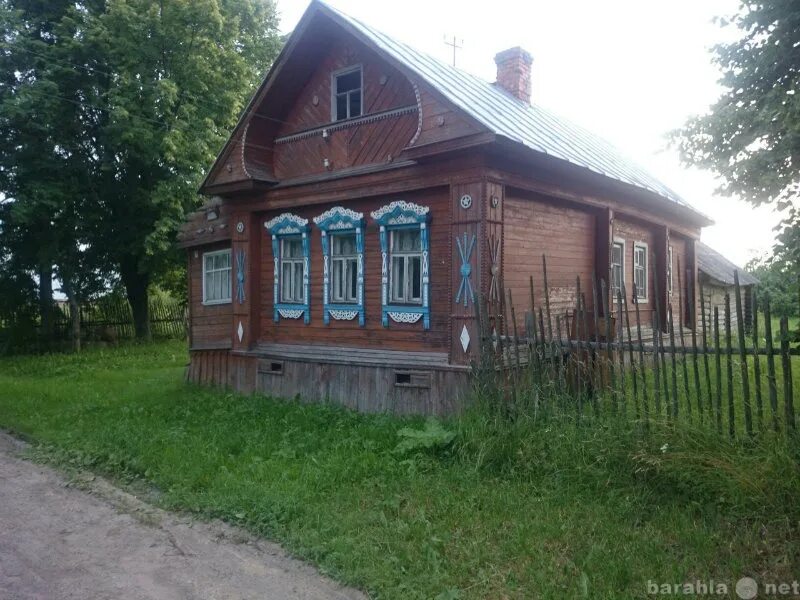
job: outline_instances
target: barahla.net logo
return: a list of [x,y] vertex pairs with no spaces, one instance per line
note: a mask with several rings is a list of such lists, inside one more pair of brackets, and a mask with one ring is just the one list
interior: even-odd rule
[[778,597],[800,597],[800,582],[796,581],[788,582],[764,582],[760,584],[754,579],[750,577],[742,577],[731,586],[728,582],[716,581],[712,579],[704,581],[700,580],[678,583],[667,583],[647,581],[647,595],[697,596],[713,596],[730,597],[732,586],[737,597],[746,600],[751,600],[755,598],[761,593],[763,597],[773,596]]

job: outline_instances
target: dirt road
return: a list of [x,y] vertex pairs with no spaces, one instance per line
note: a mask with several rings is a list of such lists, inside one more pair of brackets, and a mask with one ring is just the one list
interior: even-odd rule
[[20,443],[0,431],[0,596],[3,600],[54,599],[104,600],[273,599],[363,599],[359,592],[339,586],[306,565],[287,556],[279,546],[255,538],[227,525],[200,523],[156,509],[99,478],[83,477],[78,487],[52,469],[19,458]]

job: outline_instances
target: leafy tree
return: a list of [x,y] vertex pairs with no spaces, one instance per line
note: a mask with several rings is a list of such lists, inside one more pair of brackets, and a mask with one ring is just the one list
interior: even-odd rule
[[0,150],[0,188],[19,206],[14,209],[42,241],[40,262],[59,265],[58,274],[89,284],[87,273],[118,272],[133,310],[137,337],[150,338],[147,293],[153,278],[174,268],[175,253],[170,251],[183,216],[199,202],[196,189],[250,94],[279,49],[276,9],[272,0],[88,0],[82,2],[1,0],[4,33],[2,86],[0,90],[0,134],[7,150]]
[[768,297],[772,314],[779,316],[795,316],[800,315],[800,304],[798,300],[798,280],[793,265],[773,257],[764,257],[751,260],[745,268],[759,279],[759,298]]
[[693,118],[674,136],[682,157],[688,163],[712,170],[722,178],[721,193],[738,196],[756,205],[769,204],[783,212],[782,229],[775,250],[782,260],[794,265],[800,264],[800,217],[797,202],[800,181],[800,11],[795,0],[759,0],[741,3],[738,14],[730,20],[719,20],[723,26],[737,28],[739,36],[738,40],[714,46],[714,60],[722,72],[721,83],[726,89],[707,114]]

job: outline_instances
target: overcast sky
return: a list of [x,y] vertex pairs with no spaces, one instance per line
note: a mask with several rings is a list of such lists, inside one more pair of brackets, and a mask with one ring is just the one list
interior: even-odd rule
[[[644,2],[640,0],[494,0],[474,3],[467,0],[405,0],[401,3],[378,0],[328,0],[331,5],[417,48],[442,59],[452,61],[452,49],[444,44],[444,35],[457,37],[464,47],[457,54],[457,66],[491,81],[495,81],[494,55],[499,51],[519,44],[533,54],[533,101],[605,137],[626,155],[634,159],[717,223],[703,231],[702,239],[740,265],[771,248],[777,219],[768,209],[754,209],[744,202],[713,194],[717,184],[711,174],[681,166],[675,150],[667,148],[666,134],[684,123],[689,116],[706,111],[720,94],[719,73],[711,62],[710,47],[732,35],[711,22],[714,17],[734,14],[739,0],[673,0],[669,2]],[[282,31],[291,32],[309,3],[304,0],[278,0]]]

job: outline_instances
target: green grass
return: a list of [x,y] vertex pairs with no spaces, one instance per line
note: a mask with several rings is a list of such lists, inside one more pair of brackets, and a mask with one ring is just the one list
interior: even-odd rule
[[35,454],[57,463],[93,470],[142,490],[163,507],[226,520],[273,539],[341,581],[369,591],[373,598],[612,598],[645,596],[647,580],[674,583],[698,579],[733,582],[744,574],[771,580],[793,580],[800,566],[797,544],[800,484],[796,457],[779,440],[755,449],[729,444],[700,431],[654,424],[652,434],[642,438],[634,428],[608,420],[581,427],[555,418],[537,422],[524,416],[511,424],[479,411],[442,425],[450,436],[431,426],[426,449],[396,452],[402,429],[423,429],[424,420],[361,415],[332,407],[241,396],[185,384],[181,378],[187,355],[180,343],[163,343],[66,355],[0,359],[0,425],[39,444]]

